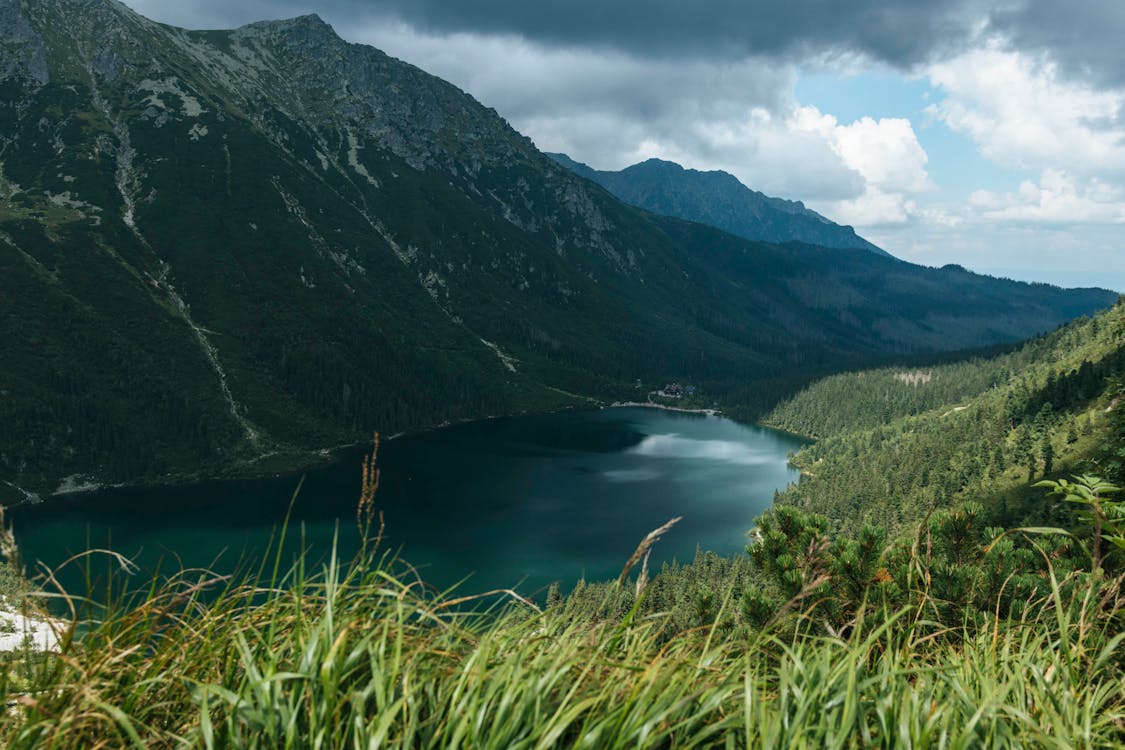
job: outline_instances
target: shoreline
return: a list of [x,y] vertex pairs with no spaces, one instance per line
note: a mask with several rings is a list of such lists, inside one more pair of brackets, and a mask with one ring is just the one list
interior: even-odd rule
[[[72,487],[62,487],[63,490],[41,495],[34,501],[32,494],[23,489],[24,501],[1,506],[6,510],[59,501],[73,501],[105,490],[171,487],[212,482],[234,482],[283,476],[322,468],[338,461],[344,453],[372,446],[369,439],[302,451],[271,450],[259,456],[245,459],[223,471],[212,473],[176,473],[133,482],[113,483],[98,483],[96,478],[80,477],[84,482],[72,482]],[[382,441],[393,441],[401,438],[470,423],[520,416],[560,414],[571,411],[600,410],[615,408],[650,408],[664,411],[722,417],[724,412],[717,408],[688,408],[647,401],[619,401],[610,403],[603,402],[539,412],[522,411],[446,421],[422,428],[402,430],[381,438]],[[278,463],[262,465],[272,459]],[[764,425],[759,425],[771,429],[777,429]]]
[[633,402],[617,402],[599,407],[600,409],[613,408],[651,408],[675,412],[705,414],[709,416],[722,416],[722,411],[715,408],[687,408],[661,404],[653,402]]
[[[100,481],[95,477],[84,475],[70,475],[61,481],[57,490],[40,494],[29,491],[5,480],[6,484],[19,491],[25,497],[22,501],[0,506],[5,511],[61,501],[72,501],[106,490],[129,489],[152,489],[215,482],[232,482],[279,477],[323,468],[340,460],[342,454],[373,445],[370,438],[321,448],[289,451],[276,449],[248,458],[215,473],[175,473],[134,481],[114,483]],[[518,411],[510,414],[497,414],[445,421],[422,428],[402,430],[385,437],[380,434],[380,441],[391,441],[401,438],[470,423],[537,414],[543,415],[567,412],[575,409],[559,409],[541,412]],[[272,459],[279,460],[285,465],[261,466]],[[605,404],[600,404],[589,409],[605,408]]]
[[271,451],[260,456],[245,459],[223,471],[212,473],[173,473],[140,480],[114,483],[102,482],[83,476],[83,484],[72,487],[63,486],[52,492],[35,495],[36,499],[31,499],[31,494],[24,490],[25,497],[23,501],[0,506],[5,511],[62,501],[72,501],[107,490],[132,489],[153,489],[214,482],[232,482],[271,478],[313,470],[327,466],[337,461],[342,453],[370,444],[370,441],[357,441],[333,446],[288,454],[289,461],[283,466],[260,467],[259,463],[284,455],[282,451]]

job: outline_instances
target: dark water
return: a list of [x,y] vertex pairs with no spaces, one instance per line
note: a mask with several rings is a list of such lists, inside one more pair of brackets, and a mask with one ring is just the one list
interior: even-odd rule
[[[566,590],[582,577],[593,580],[615,577],[643,535],[676,515],[684,518],[654,549],[654,561],[692,559],[697,546],[723,553],[742,552],[751,523],[770,504],[774,490],[799,479],[785,459],[803,443],[792,436],[715,417],[639,408],[628,408],[499,419],[463,425],[384,442],[378,458],[383,477],[375,505],[386,513],[386,543],[419,569],[424,580],[443,588],[472,573],[464,592],[516,586],[524,593],[538,593],[551,581],[560,581]],[[230,570],[241,557],[260,553],[280,526],[300,476],[212,483],[170,488],[107,490],[10,512],[25,559],[54,566],[75,552],[102,545],[136,559],[144,571],[182,566]],[[359,490],[361,454],[357,452],[332,466],[308,473],[293,509],[290,537],[301,533],[317,560],[329,553],[335,535],[341,555],[349,557],[359,544],[354,513]],[[66,577],[74,586],[76,571]]]

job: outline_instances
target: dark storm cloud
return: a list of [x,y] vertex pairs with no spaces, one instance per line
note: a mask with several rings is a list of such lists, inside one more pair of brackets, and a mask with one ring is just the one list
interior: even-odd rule
[[317,12],[347,38],[352,25],[399,20],[422,32],[441,35],[459,32],[516,35],[538,45],[608,49],[641,58],[741,59],[750,56],[791,61],[858,55],[904,69],[958,52],[984,34],[1001,33],[1015,48],[1049,52],[1068,74],[1112,84],[1125,83],[1125,56],[1121,40],[1125,34],[1125,3],[1121,0],[1083,0],[1066,4],[1055,0],[747,0],[353,0],[179,0],[126,0],[138,11],[163,21],[195,28],[215,28]]
[[1120,0],[1083,0],[1067,3],[1056,0],[1031,0],[1014,8],[992,14],[991,27],[1007,37],[1015,48],[1049,52],[1069,76],[1092,79],[1098,83],[1119,86],[1125,84],[1125,4]]
[[510,33],[548,44],[613,48],[642,57],[685,56],[689,57],[802,56],[836,52],[862,53],[904,68],[927,58],[933,53],[961,43],[969,35],[980,16],[971,0],[849,0],[791,0],[785,3],[772,0],[560,0],[381,0],[351,5],[354,9],[392,14],[417,28],[433,32],[470,31],[484,33]]
[[859,52],[898,66],[909,66],[964,40],[981,14],[973,10],[976,0],[851,0],[845,3],[838,0],[693,0],[353,0],[250,0],[236,4],[223,0],[181,0],[173,5],[164,0],[133,0],[133,7],[176,24],[197,28],[240,25],[251,21],[317,12],[338,25],[346,37],[348,24],[392,17],[428,33],[468,32],[519,35],[531,41],[552,45],[609,48],[641,57],[741,58],[748,55],[784,57]]

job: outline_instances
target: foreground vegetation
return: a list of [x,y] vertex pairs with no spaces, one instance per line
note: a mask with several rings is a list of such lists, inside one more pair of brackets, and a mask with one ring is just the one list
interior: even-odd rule
[[179,577],[139,606],[114,611],[58,658],[26,664],[37,690],[20,698],[0,729],[7,747],[499,747],[733,746],[1110,747],[1125,741],[1121,640],[1096,595],[1063,599],[1056,585],[1046,600],[1032,603],[1034,615],[986,629],[952,630],[929,621],[924,596],[916,606],[893,612],[874,607],[845,637],[811,637],[778,625],[744,639],[725,637],[714,626],[664,639],[660,621],[585,622],[551,610],[539,613],[514,605],[485,616],[467,616],[377,563],[342,571],[331,567],[317,576],[288,578],[281,587],[236,586],[205,606],[198,598],[200,580]]

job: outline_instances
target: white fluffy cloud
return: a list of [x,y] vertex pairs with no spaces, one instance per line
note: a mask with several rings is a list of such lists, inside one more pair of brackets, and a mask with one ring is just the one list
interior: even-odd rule
[[1038,182],[1023,181],[1016,192],[1002,194],[986,191],[976,191],[969,196],[968,205],[983,218],[990,220],[1067,224],[1097,222],[1125,224],[1125,190],[1093,177],[1082,184],[1063,170],[1049,169],[1044,171]]
[[776,115],[763,108],[752,108],[729,119],[682,123],[681,127],[654,134],[650,130],[637,149],[629,153],[625,163],[656,157],[673,160],[692,168],[722,170],[732,173],[745,184],[768,194],[810,201],[834,202],[861,197],[865,190],[864,176],[843,160],[831,141],[820,133],[799,127],[791,113]]
[[884,118],[877,120],[867,117],[843,126],[835,117],[822,113],[813,106],[796,107],[792,119],[795,127],[803,131],[816,133],[833,148],[845,165],[859,173],[864,179],[864,192],[853,198],[820,206],[829,215],[858,226],[907,223],[918,211],[914,196],[936,189],[925,168],[928,156],[920,144],[909,120],[901,118]]
[[1004,48],[996,40],[984,47],[929,67],[928,78],[946,97],[929,108],[929,112],[954,130],[970,138],[985,157],[1002,166],[1039,172],[1037,180],[1025,180],[1009,192],[978,190],[969,195],[962,210],[965,219],[975,222],[1000,222],[1029,225],[1125,224],[1125,118],[1125,90],[1099,89],[1064,77],[1053,60]]
[[996,43],[929,67],[928,79],[948,95],[929,110],[951,128],[973,139],[985,156],[1004,166],[1037,169],[1066,166],[1069,172],[1086,175],[1125,174],[1125,124],[1122,120],[1125,90],[1098,90],[1081,83],[1063,79],[1056,65],[1047,58],[1035,58],[1020,52],[1001,50]]

